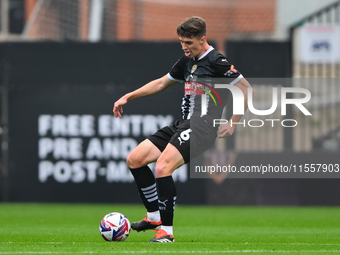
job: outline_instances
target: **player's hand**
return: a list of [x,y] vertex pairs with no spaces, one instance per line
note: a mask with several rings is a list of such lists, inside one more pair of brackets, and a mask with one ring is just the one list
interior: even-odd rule
[[127,100],[123,97],[121,98],[117,101],[114,103],[113,112],[116,118],[118,117],[121,118],[122,116],[123,111],[123,107],[121,107],[127,103]]
[[218,132],[218,138],[226,138],[230,136],[234,133],[235,126],[231,126],[230,122],[226,123],[228,124],[222,124]]

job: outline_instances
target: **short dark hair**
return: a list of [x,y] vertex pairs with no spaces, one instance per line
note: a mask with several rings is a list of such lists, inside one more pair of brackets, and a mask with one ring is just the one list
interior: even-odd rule
[[184,37],[187,38],[192,38],[196,37],[196,38],[200,39],[201,37],[206,35],[206,24],[204,19],[200,17],[194,16],[187,19],[180,24],[177,28],[177,32],[178,36]]

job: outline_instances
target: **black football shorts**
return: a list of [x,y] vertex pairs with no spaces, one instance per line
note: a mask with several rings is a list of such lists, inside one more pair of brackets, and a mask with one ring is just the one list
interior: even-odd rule
[[148,138],[162,153],[169,142],[176,147],[179,151],[183,157],[186,164],[192,159],[198,156],[208,149],[214,144],[217,134],[217,130],[207,127],[208,124],[201,119],[197,121],[193,120],[178,120],[169,126],[164,127],[160,129],[154,134],[148,137]]

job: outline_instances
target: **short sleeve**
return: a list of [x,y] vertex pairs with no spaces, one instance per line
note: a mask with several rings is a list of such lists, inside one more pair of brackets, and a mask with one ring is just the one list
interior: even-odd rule
[[217,59],[214,66],[215,66],[215,72],[217,72],[217,75],[221,77],[234,78],[236,78],[240,76],[242,74],[233,66],[235,65],[230,64],[230,62],[223,56],[222,56],[218,58]]
[[[178,60],[173,66],[169,72],[168,75],[169,78],[173,80],[180,81],[184,81],[185,79],[184,75],[185,67],[186,64],[188,60],[186,56],[184,56]],[[170,78],[169,76],[170,74]]]

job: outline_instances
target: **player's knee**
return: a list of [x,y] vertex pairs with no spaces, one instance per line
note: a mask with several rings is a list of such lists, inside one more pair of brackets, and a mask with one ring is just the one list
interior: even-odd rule
[[168,176],[172,174],[172,171],[169,171],[166,166],[165,164],[156,164],[155,170],[155,174],[156,178],[158,178]]
[[164,171],[162,170],[164,170],[161,166],[160,167],[157,163],[155,169],[155,174],[156,178],[163,177]]
[[126,160],[127,164],[130,169],[134,169],[138,168],[142,166],[140,160],[137,160],[139,159],[135,157],[133,153],[131,153],[127,156]]

